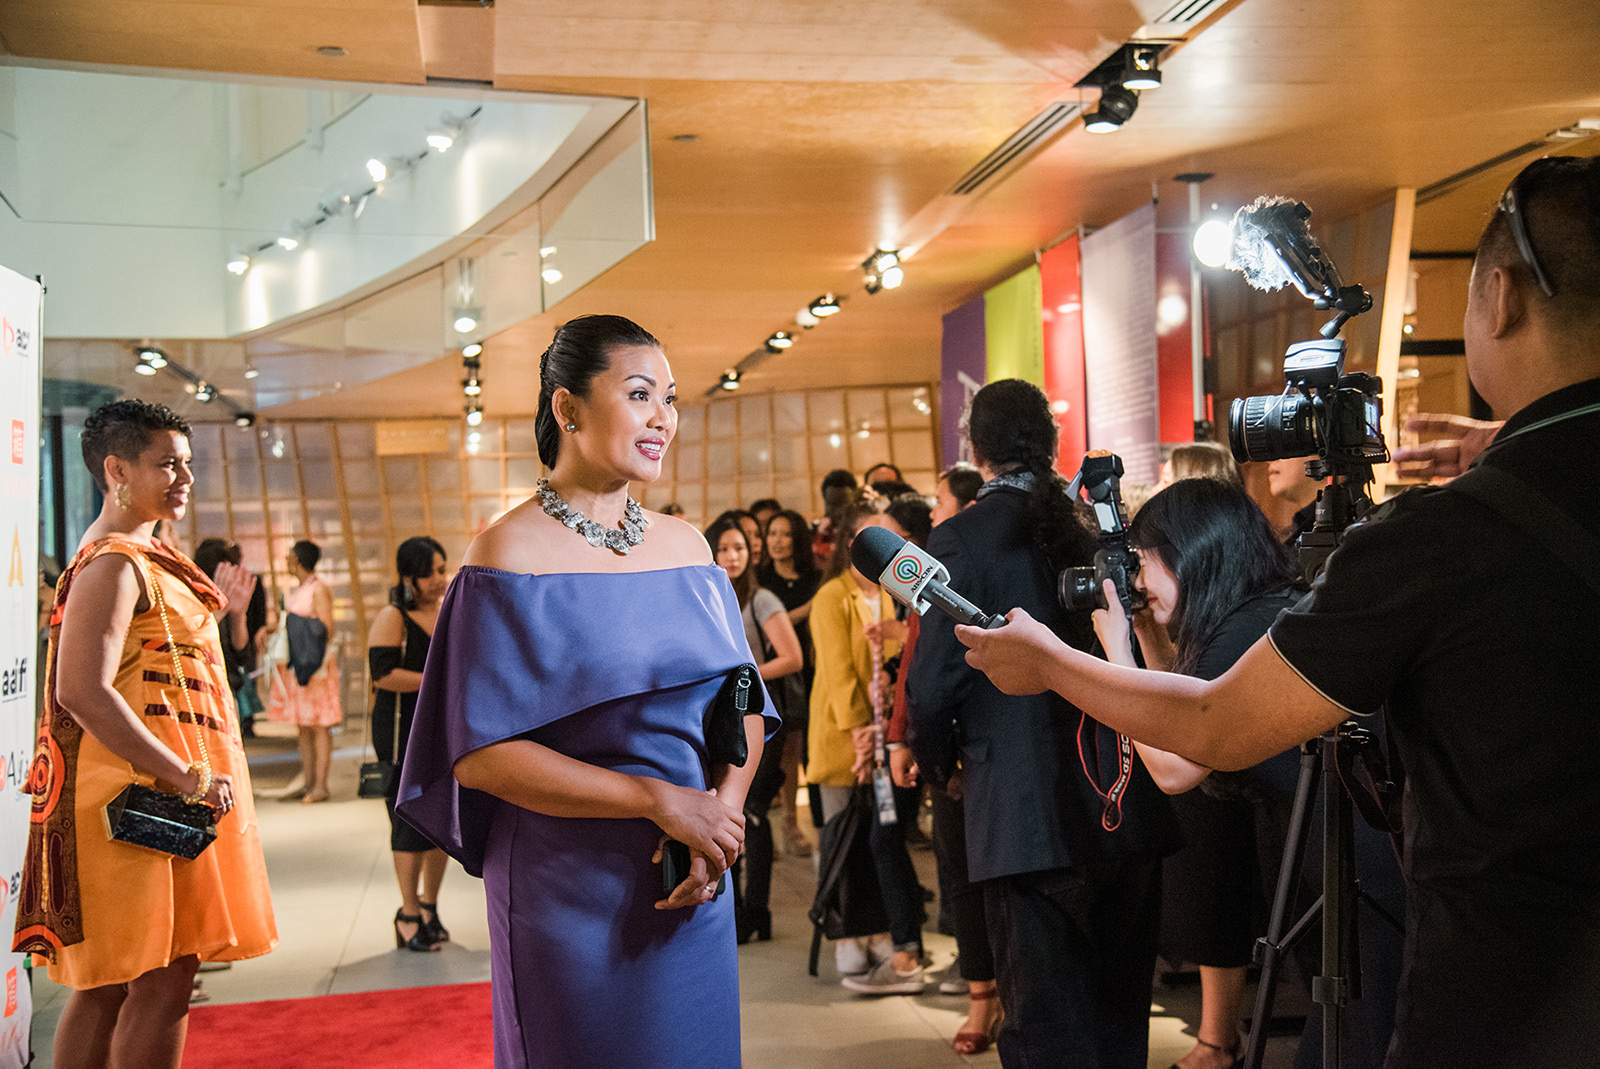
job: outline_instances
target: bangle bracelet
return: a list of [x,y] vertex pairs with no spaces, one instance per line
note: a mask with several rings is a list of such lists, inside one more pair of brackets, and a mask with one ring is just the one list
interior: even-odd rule
[[197,787],[193,793],[180,795],[183,801],[190,804],[198,804],[202,802],[212,786],[213,777],[209,766],[191,762],[187,771],[194,773],[197,779]]

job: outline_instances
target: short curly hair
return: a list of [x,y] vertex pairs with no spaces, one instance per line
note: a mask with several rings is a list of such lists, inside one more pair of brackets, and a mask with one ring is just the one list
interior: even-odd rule
[[104,462],[107,457],[114,455],[134,462],[149,445],[151,434],[163,431],[173,431],[189,438],[192,434],[190,424],[164,405],[135,399],[127,399],[107,403],[96,409],[86,420],[81,435],[82,457],[100,493],[110,492],[104,473]]

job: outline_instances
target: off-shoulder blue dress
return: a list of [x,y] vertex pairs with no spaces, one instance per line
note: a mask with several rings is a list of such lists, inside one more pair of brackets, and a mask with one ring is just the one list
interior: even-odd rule
[[657,911],[662,889],[659,866],[650,862],[661,832],[649,820],[579,819],[543,816],[456,783],[451,770],[459,757],[492,743],[524,737],[597,767],[705,788],[703,717],[728,670],[751,660],[735,592],[720,566],[694,566],[642,572],[529,575],[467,565],[460,569],[441,607],[425,669],[400,788],[398,811],[486,884],[490,931],[496,1066],[739,1067],[739,1009],[732,894],[692,909]]

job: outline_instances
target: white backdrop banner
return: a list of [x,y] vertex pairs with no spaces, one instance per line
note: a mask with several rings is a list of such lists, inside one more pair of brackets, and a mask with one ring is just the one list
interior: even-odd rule
[[1160,464],[1159,377],[1156,304],[1155,205],[1150,203],[1081,240],[1083,311],[1088,448],[1112,450],[1124,459],[1126,482],[1153,485],[1158,481]]
[[31,1006],[29,985],[22,967],[24,956],[10,953],[31,807],[30,795],[24,793],[33,750],[35,695],[38,678],[38,543],[40,495],[40,325],[41,287],[35,282],[0,266],[0,422],[7,434],[7,454],[0,463],[0,546],[6,561],[6,580],[0,606],[5,625],[0,630],[0,752],[4,761],[4,783],[0,787],[0,889],[4,895],[0,916],[0,976],[3,980],[3,1010],[0,1014],[0,1067],[24,1066],[29,1058]]

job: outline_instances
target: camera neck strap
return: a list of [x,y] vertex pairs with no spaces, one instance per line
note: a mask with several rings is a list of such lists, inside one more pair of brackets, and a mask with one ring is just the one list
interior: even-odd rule
[[[1130,783],[1133,769],[1133,748],[1130,738],[1120,732],[1116,733],[1118,756],[1118,775],[1109,789],[1101,789],[1099,773],[1099,724],[1081,712],[1077,733],[1077,747],[1082,769],[1102,804],[1101,824],[1107,832],[1116,832],[1122,821],[1122,801]],[[1093,768],[1084,745],[1085,726],[1092,723],[1095,731]]]
[[1530,538],[1552,556],[1583,579],[1595,593],[1600,594],[1600,538],[1586,529],[1546,496],[1518,477],[1486,464],[1480,464],[1447,484],[1447,489],[1468,495],[1488,507]]

